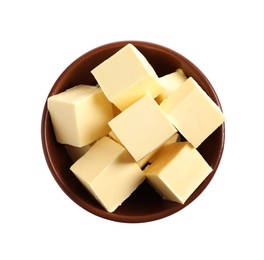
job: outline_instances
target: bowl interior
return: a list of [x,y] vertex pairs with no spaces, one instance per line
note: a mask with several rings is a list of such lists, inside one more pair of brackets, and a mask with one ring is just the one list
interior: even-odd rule
[[[210,182],[214,175],[220,162],[224,146],[225,132],[224,124],[219,127],[216,131],[199,146],[198,150],[213,169],[212,172],[187,200],[184,205],[177,203],[164,200],[145,182],[113,213],[108,213],[85,189],[69,169],[72,164],[71,160],[64,146],[60,144],[56,141],[46,103],[43,110],[41,126],[41,135],[44,154],[51,173],[61,188],[73,201],[86,210],[96,215],[106,219],[122,222],[143,222],[155,220],[168,216],[182,209],[188,205],[199,196]],[[178,53],[165,47],[152,43],[136,41],[122,41],[103,45],[84,54],[67,67],[54,84],[48,96],[54,95],[78,84],[96,84],[94,77],[90,72],[93,68],[112,55],[121,48],[128,43],[132,43],[146,57],[157,73],[160,76],[170,73],[180,68],[185,72],[186,76],[192,76],[221,109],[221,105],[216,93],[210,83],[201,71],[190,61]]]

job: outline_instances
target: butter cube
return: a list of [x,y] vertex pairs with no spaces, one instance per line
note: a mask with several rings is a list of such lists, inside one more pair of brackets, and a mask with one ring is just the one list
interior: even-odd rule
[[125,148],[108,137],[104,137],[99,140],[89,149],[87,153],[83,156],[71,166],[71,170],[84,186],[108,212],[112,212],[116,210],[144,180],[145,176],[140,168]]
[[182,84],[188,79],[182,69],[177,69],[176,71],[169,74],[167,74],[159,78],[159,80],[160,84],[164,87],[164,91],[155,99],[157,102],[159,104],[172,93]]
[[220,109],[213,101],[198,84],[191,76],[167,98],[159,105],[167,115],[170,120],[182,135],[196,148],[212,133],[223,123],[225,119],[223,114]]
[[129,152],[137,162],[138,162],[153,151],[155,150],[164,143],[172,136],[178,131],[175,128],[167,118],[154,99],[148,94],[137,101],[109,122],[109,125],[116,137]]
[[163,91],[163,87],[159,83],[157,74],[145,57],[132,44],[128,44],[122,48],[91,71],[97,81],[108,99],[118,108],[122,111],[142,97],[147,93],[150,93],[152,97],[156,97]]
[[196,149],[188,142],[177,142],[169,145],[160,153],[150,165],[145,168],[144,172],[148,181],[157,192],[165,199],[183,204],[186,202],[186,201],[197,188],[212,171],[212,169]]
[[103,136],[107,135],[110,130],[108,123],[113,117],[112,106],[100,88],[87,85],[79,85],[48,98],[48,108],[50,115],[56,138],[59,143],[66,144],[78,147],[82,147],[95,141]]

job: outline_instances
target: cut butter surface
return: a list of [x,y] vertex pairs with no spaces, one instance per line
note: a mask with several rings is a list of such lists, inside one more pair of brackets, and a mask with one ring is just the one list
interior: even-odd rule
[[147,93],[150,93],[152,97],[157,97],[165,89],[160,84],[156,72],[144,56],[132,44],[128,44],[122,48],[110,57],[94,68],[91,72],[92,73],[107,97],[114,105],[122,111],[128,107]]
[[163,149],[162,153],[159,153],[153,162],[145,168],[144,172],[150,185],[165,199],[183,204],[211,172],[212,168],[207,163],[197,150],[188,142],[177,142],[171,144],[164,149]]
[[87,145],[108,134],[110,130],[108,123],[113,117],[112,105],[106,97],[100,88],[87,85],[78,85],[58,94],[52,96],[48,98],[48,108],[50,115],[56,138],[59,143],[66,144],[78,147],[82,147]]
[[146,156],[155,150],[164,143],[178,131],[175,128],[167,118],[166,116],[154,99],[148,94],[137,101],[109,122],[109,125],[116,137],[129,152],[138,163],[141,160]]
[[124,147],[114,141],[108,137],[103,137],[94,144],[88,151],[88,152],[73,164],[70,169],[86,188],[108,212],[113,212],[121,205],[123,201],[127,199],[146,178],[141,169]]
[[224,122],[225,118],[221,110],[205,92],[191,76],[186,81],[171,94],[165,99],[163,101],[160,106],[167,115],[170,120],[182,135],[196,148],[212,133]]

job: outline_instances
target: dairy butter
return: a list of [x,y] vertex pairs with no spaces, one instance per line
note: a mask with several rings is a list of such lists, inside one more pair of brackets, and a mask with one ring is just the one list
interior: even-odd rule
[[116,137],[129,152],[138,163],[141,160],[146,156],[158,148],[177,132],[175,128],[171,123],[155,101],[149,94],[147,94],[137,101],[125,110],[110,121],[109,125]]
[[144,56],[132,44],[128,44],[122,48],[110,57],[101,63],[91,71],[97,81],[108,99],[118,108],[122,111],[128,107],[147,93],[150,93],[152,97],[156,97],[165,89],[160,84],[156,72]]
[[167,98],[163,100],[160,106],[173,124],[184,137],[196,148],[213,132],[224,122],[225,118],[221,110],[205,92],[191,76],[186,81],[171,94]]
[[100,88],[87,85],[78,85],[58,94],[49,97],[47,104],[56,138],[59,143],[66,144],[78,147],[82,147],[87,145],[108,134],[110,130],[108,123],[113,117],[112,106]]
[[144,180],[146,178],[141,169],[124,147],[114,141],[108,137],[103,137],[96,142],[83,156],[72,165],[70,169],[84,186],[97,200],[108,212],[112,212],[125,201]]
[[147,166],[144,171],[148,181],[159,194],[165,199],[184,204],[189,197],[211,172],[212,168],[207,163],[197,150],[188,142],[176,142],[169,145],[158,154],[150,165]]

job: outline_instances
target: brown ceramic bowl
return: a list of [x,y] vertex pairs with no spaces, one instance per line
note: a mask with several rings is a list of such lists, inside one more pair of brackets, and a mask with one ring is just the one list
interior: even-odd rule
[[[151,221],[160,219],[175,213],[181,210],[195,200],[204,190],[210,182],[215,174],[221,159],[224,147],[225,133],[225,127],[223,123],[208,139],[206,139],[198,149],[205,159],[214,170],[195,191],[183,205],[177,203],[164,200],[145,182],[113,213],[108,213],[87,191],[81,184],[69,169],[72,163],[68,155],[64,146],[56,142],[49,114],[47,110],[47,104],[45,104],[42,117],[41,128],[41,134],[43,149],[46,161],[53,176],[60,187],[75,203],[89,212],[106,219],[121,222],[134,223]],[[48,96],[54,95],[78,84],[97,84],[90,71],[100,63],[109,57],[129,42],[139,49],[148,60],[154,68],[159,76],[172,72],[179,68],[183,69],[187,76],[192,76],[221,109],[221,104],[212,86],[203,73],[190,61],[178,53],[170,49],[153,43],[137,41],[122,41],[104,45],[94,49],[84,54],[67,67],[54,84]]]

